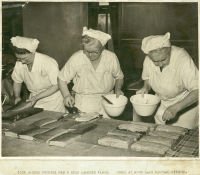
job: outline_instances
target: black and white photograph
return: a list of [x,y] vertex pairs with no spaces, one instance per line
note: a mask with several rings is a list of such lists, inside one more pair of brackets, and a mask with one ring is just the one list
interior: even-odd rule
[[[1,1],[2,21],[2,46],[1,97],[1,158],[49,158],[95,158],[132,159],[136,158],[155,159],[179,159],[199,160],[199,64],[198,15],[199,1],[157,1],[153,2],[143,1],[122,2],[108,1],[79,1],[75,2],[59,1]],[[95,174],[113,174],[104,172],[100,173]],[[20,172],[15,174],[32,174]],[[123,175],[123,171],[115,174]],[[186,175],[183,171],[181,175]]]

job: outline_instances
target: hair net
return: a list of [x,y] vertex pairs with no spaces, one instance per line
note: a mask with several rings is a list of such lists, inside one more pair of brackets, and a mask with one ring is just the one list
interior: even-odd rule
[[37,39],[28,38],[19,36],[15,36],[17,37],[12,37],[11,40],[12,45],[18,48],[22,48],[21,49],[23,48],[29,50],[31,52],[35,52],[38,46],[39,42]]
[[141,48],[144,53],[147,54],[151,51],[157,49],[165,47],[169,47],[171,46],[170,39],[170,33],[168,32],[164,35],[153,35],[146,37],[142,40],[142,44]]

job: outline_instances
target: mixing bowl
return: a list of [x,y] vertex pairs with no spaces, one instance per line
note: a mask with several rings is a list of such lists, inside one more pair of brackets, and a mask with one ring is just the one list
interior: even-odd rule
[[133,107],[138,115],[143,116],[151,116],[155,111],[160,101],[159,97],[154,95],[148,94],[144,94],[144,96],[140,95],[142,94],[139,94],[131,96],[130,100],[133,106]]
[[128,101],[127,97],[122,95],[120,95],[117,99],[116,94],[109,94],[107,95],[103,95],[114,104],[109,104],[107,101],[103,100],[102,101],[103,106],[106,112],[109,116],[116,117],[122,114],[122,112],[123,112]]

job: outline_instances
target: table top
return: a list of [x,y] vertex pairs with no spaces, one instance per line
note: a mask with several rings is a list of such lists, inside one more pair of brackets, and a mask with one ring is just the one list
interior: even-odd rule
[[[65,147],[49,146],[47,143],[43,142],[31,141],[25,140],[4,136],[2,136],[2,157],[12,156],[13,157],[17,156],[23,157],[30,156],[34,157],[34,156],[38,157],[43,156],[59,156],[57,157],[64,156],[87,156],[94,157],[92,156],[105,157],[121,156],[126,157],[158,157],[161,155],[151,153],[141,152],[136,152],[128,150],[109,147],[98,145],[98,138],[105,136],[107,132],[115,128],[120,124],[129,122],[131,121],[126,121],[111,119],[101,119],[97,121],[98,124],[96,128],[79,136],[74,139],[67,141],[67,145]],[[30,124],[39,119],[46,118],[58,118],[64,114],[61,113],[46,111],[42,112],[34,115],[17,122],[22,123]]]

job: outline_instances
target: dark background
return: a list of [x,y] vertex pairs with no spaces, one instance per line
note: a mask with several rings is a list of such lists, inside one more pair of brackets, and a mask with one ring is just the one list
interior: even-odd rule
[[98,3],[86,3],[76,2],[72,3],[66,2],[33,2],[26,4],[22,3],[23,7],[16,3],[3,2],[2,18],[3,42],[3,53],[9,52],[9,40],[12,36],[21,35],[29,37],[37,38],[40,40],[39,49],[42,52],[51,56],[57,60],[60,67],[65,63],[72,54],[80,48],[80,41],[83,26],[96,27],[97,17],[97,13],[110,13],[113,32],[114,50],[118,56],[122,66],[125,72],[129,72],[134,68],[142,68],[144,56],[140,48],[142,39],[149,35],[165,34],[167,32],[171,32],[171,39],[173,44],[183,47],[190,53],[193,58],[197,66],[198,64],[198,3],[191,3],[141,3],[137,2],[125,3],[110,3],[110,7],[100,8]]

